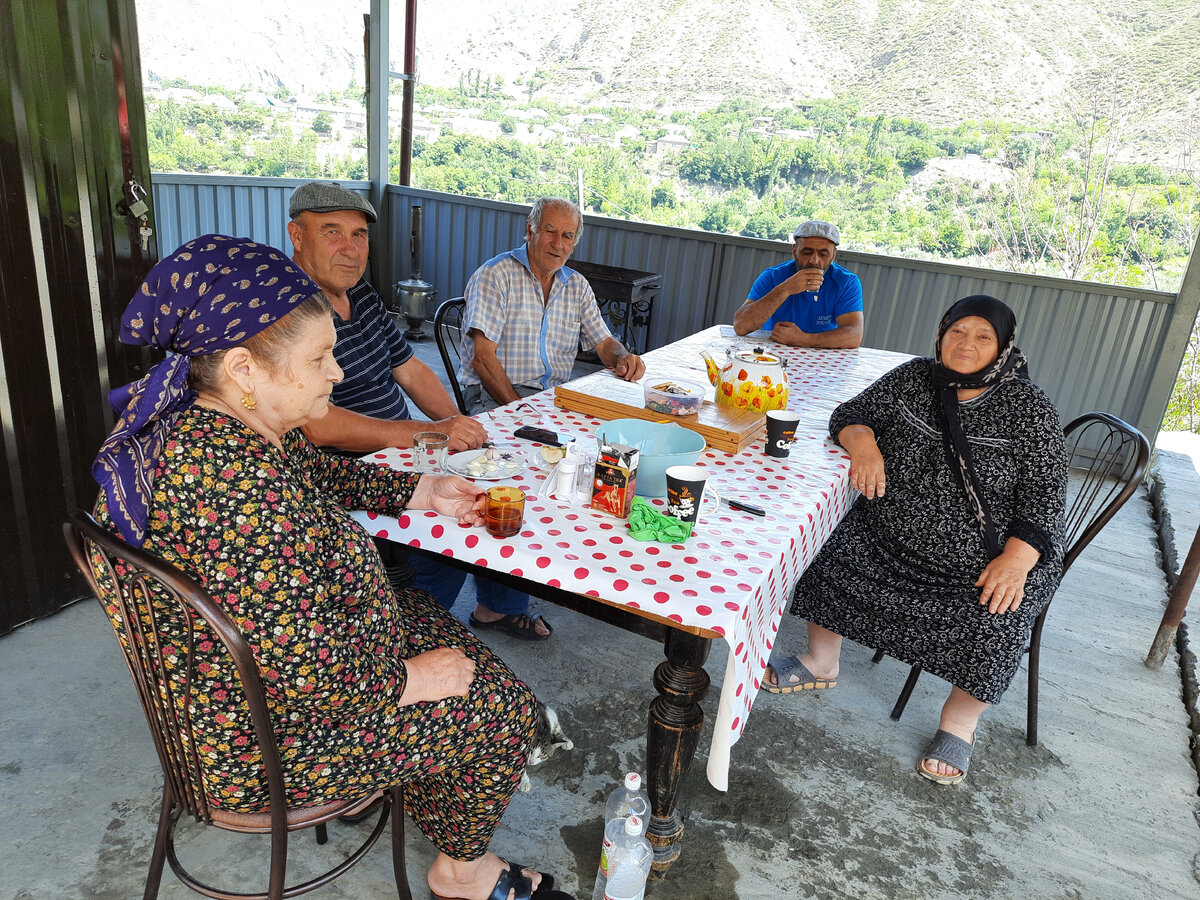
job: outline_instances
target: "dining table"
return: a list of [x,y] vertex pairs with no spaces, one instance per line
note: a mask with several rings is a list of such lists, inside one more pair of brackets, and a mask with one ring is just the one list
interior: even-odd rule
[[[853,501],[847,453],[827,434],[830,412],[911,356],[867,347],[844,350],[789,347],[772,342],[764,332],[739,337],[729,325],[717,325],[644,354],[644,382],[677,379],[709,385],[702,350],[719,359],[741,349],[760,348],[784,361],[789,384],[788,410],[800,417],[788,457],[766,456],[762,430],[737,453],[706,446],[696,461],[720,496],[762,508],[762,516],[704,502],[692,535],[678,544],[633,539],[625,520],[553,494],[553,469],[532,444],[515,440],[512,433],[521,425],[534,425],[592,442],[602,419],[556,405],[552,389],[477,416],[498,448],[519,448],[524,469],[498,482],[522,487],[527,495],[523,524],[517,539],[499,539],[431,511],[414,511],[395,517],[359,511],[354,517],[375,537],[399,542],[518,586],[541,598],[663,642],[665,659],[654,668],[647,732],[647,783],[652,805],[648,834],[655,851],[651,880],[660,880],[680,853],[684,825],[678,807],[680,785],[691,765],[705,719],[699,704],[710,687],[705,667],[712,640],[722,640],[729,646],[707,762],[707,779],[716,789],[727,791],[731,751],[745,731],[792,590]],[[390,448],[362,458],[405,471],[415,466],[412,449]],[[665,512],[665,497],[646,498],[657,511]]]

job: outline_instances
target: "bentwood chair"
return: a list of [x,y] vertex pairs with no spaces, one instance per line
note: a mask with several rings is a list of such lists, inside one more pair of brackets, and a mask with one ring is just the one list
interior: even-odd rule
[[457,376],[460,360],[461,325],[465,308],[465,300],[462,296],[445,300],[438,308],[434,317],[434,335],[458,408],[463,415],[469,415],[465,402],[463,392]]
[[[143,900],[157,898],[165,859],[181,882],[196,892],[220,900],[275,900],[300,895],[333,881],[359,862],[378,840],[391,818],[393,865],[400,900],[411,900],[404,860],[403,807],[402,786],[348,797],[316,806],[290,806],[286,803],[283,769],[258,665],[244,636],[225,612],[198,584],[174,566],[113,536],[85,512],[75,511],[63,528],[71,553],[106,612],[120,621],[114,626],[155,743],[164,776],[162,804]],[[208,641],[223,647],[239,679],[262,758],[262,778],[269,787],[270,808],[259,812],[231,812],[214,807],[206,790],[192,718],[195,706],[202,701],[187,687]],[[187,871],[176,855],[175,827],[185,812],[198,822],[239,833],[271,835],[270,865],[267,892],[241,893],[212,887]],[[377,823],[361,845],[328,871],[299,885],[285,886],[289,833],[314,827],[318,845],[327,843],[327,823],[343,815],[360,814],[377,801],[382,806]]]
[[[1066,448],[1071,469],[1066,508],[1066,551],[1063,564],[1063,576],[1086,547],[1135,492],[1145,473],[1149,458],[1149,443],[1139,430],[1113,415],[1103,412],[1089,412],[1078,417],[1065,426]],[[1027,745],[1037,746],[1038,720],[1038,692],[1041,636],[1049,608],[1048,604],[1034,622],[1028,648]],[[921,666],[913,666],[890,715],[893,720],[899,720],[922,671]],[[876,651],[873,661],[882,661],[883,651]]]

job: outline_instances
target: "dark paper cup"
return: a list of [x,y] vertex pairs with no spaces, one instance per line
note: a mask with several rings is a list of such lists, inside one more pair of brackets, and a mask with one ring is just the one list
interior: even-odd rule
[[666,469],[667,499],[667,514],[684,522],[695,523],[699,516],[702,503],[707,495],[710,499],[717,500],[716,490],[707,487],[708,472],[705,468],[696,466],[673,466]]
[[770,456],[780,458],[789,457],[790,447],[794,440],[795,434],[799,419],[798,415],[785,410],[771,410],[766,413],[766,435],[765,453]]

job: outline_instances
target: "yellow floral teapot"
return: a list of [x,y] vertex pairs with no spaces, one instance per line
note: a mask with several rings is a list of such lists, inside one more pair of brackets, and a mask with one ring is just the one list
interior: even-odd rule
[[708,350],[701,351],[706,363],[708,379],[716,387],[716,403],[738,408],[761,412],[786,408],[788,400],[788,383],[783,362],[779,357],[766,352],[760,347],[731,352],[724,366],[720,366]]

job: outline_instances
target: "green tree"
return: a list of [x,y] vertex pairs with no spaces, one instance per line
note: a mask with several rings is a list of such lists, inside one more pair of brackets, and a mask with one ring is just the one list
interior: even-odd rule
[[327,111],[322,111],[317,114],[312,123],[311,127],[314,132],[321,134],[329,134],[332,130],[332,115]]

